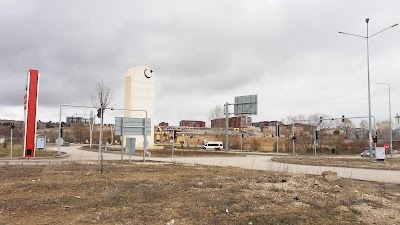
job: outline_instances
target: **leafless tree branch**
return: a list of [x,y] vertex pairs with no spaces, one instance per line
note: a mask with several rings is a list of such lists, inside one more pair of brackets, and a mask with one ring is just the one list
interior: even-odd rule
[[91,92],[90,95],[93,106],[97,108],[107,108],[110,104],[112,100],[112,91],[110,87],[103,83],[103,79],[102,81],[97,83],[94,92]]

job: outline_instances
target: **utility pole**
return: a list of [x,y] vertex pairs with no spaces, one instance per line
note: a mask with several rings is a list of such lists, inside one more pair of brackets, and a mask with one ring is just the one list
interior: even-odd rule
[[172,128],[172,139],[173,137],[172,141],[173,139],[172,146],[172,158],[174,155],[174,151],[175,145],[174,147],[175,137],[175,130],[173,126]]
[[94,116],[93,111],[90,111],[89,125],[90,131],[90,138],[89,145],[90,149],[92,145],[92,139],[93,141],[92,135],[93,137],[94,120],[95,119]]
[[370,160],[372,163],[373,159],[373,150],[372,131],[371,120],[372,116],[371,111],[371,100],[370,81],[370,77],[369,52],[369,38],[370,38],[385,31],[398,25],[398,23],[395,24],[378,32],[374,33],[376,34],[369,35],[369,28],[368,26],[369,22],[369,18],[365,18],[366,26],[366,36],[360,35],[344,32],[339,31],[340,34],[343,34],[358,37],[365,39],[366,39],[367,52],[367,68],[368,88],[368,112],[369,136],[369,140]]
[[124,119],[126,117],[121,117],[122,122],[121,120],[122,125],[121,130],[121,162],[123,161],[124,149],[124,126],[125,128]]
[[113,139],[115,127],[111,124],[110,123],[111,137],[111,145],[114,145],[114,139]]
[[317,138],[318,132],[316,128],[314,131],[314,157],[316,157],[316,152],[317,148],[316,150],[317,146]]
[[243,150],[243,137],[244,135],[241,131],[241,153]]
[[102,156],[101,152],[102,144],[102,139],[103,123],[103,107],[101,104],[100,111],[100,128],[99,143],[98,161],[99,163],[101,160],[101,156]]
[[143,164],[145,161],[145,156],[147,152],[147,146],[148,144],[146,130],[147,116],[146,114],[146,119],[144,121],[143,127],[144,126],[143,130],[144,134],[143,149]]
[[392,125],[391,108],[391,97],[390,84],[386,83],[375,83],[378,84],[387,85],[389,89],[388,88],[389,92],[389,124],[390,122],[389,126],[390,132],[389,131],[390,141],[389,139],[390,143],[390,150],[391,158],[393,158],[393,142]]
[[11,122],[10,141],[10,159],[12,159],[13,142],[13,130],[15,125],[14,122]]
[[293,150],[293,156],[295,153],[295,138],[296,140],[295,133],[295,129],[294,125],[295,125],[293,121],[292,128],[292,136]]
[[230,151],[229,146],[229,128],[228,130],[229,126],[229,104],[230,103],[226,102],[225,107],[225,116],[226,114],[225,120],[225,124],[226,140],[226,152],[228,153]]
[[277,121],[276,124],[276,153],[278,157],[279,151],[279,125]]

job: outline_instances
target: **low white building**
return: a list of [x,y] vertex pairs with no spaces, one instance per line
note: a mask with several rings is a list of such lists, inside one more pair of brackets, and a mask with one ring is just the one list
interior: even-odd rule
[[3,144],[5,141],[6,140],[6,136],[0,135],[0,144]]

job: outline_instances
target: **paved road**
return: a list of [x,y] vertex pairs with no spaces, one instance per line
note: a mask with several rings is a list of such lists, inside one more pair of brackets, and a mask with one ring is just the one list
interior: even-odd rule
[[[364,169],[321,166],[315,166],[299,165],[280,163],[272,161],[273,156],[257,155],[249,155],[244,157],[168,157],[164,158],[158,157],[146,157],[146,161],[155,161],[170,162],[192,164],[210,165],[217,166],[231,166],[249,169],[276,171],[291,173],[299,173],[319,175],[324,171],[329,170],[337,172],[340,177],[361,180],[385,182],[396,183],[400,183],[400,171]],[[63,161],[96,160],[98,159],[98,153],[96,152],[84,151],[77,148],[80,146],[72,146],[68,147],[62,147],[61,151],[66,152],[69,156],[65,158],[58,159],[58,161]],[[121,160],[121,154],[103,153],[103,160]],[[142,160],[144,157],[134,156],[132,160]],[[124,155],[124,159],[128,159],[128,156]],[[47,163],[45,159],[43,163]],[[16,164],[18,161],[14,161]],[[9,164],[14,164],[10,162]]]
[[349,168],[338,167],[320,166],[316,166],[300,165],[280,163],[272,161],[271,162],[272,156],[249,156],[245,157],[199,157],[164,159],[161,161],[169,161],[181,163],[192,163],[204,165],[227,166],[232,166],[250,169],[277,171],[292,173],[301,173],[319,175],[324,171],[328,170],[335,171],[341,177],[361,180],[385,182],[396,183],[400,183],[400,171],[380,170],[367,169]]

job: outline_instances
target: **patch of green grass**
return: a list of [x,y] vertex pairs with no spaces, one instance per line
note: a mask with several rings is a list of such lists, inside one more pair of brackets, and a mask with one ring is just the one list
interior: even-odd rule
[[[35,155],[35,157],[54,157],[56,156],[56,152],[55,151],[43,150],[36,150]],[[23,148],[22,144],[13,144],[12,155],[14,157],[23,157]],[[5,148],[2,146],[0,146],[0,158],[10,157],[11,149],[11,147],[9,143],[7,143],[7,147]]]
[[[202,145],[192,146],[188,146],[184,145],[183,148],[180,144],[176,144],[174,145],[176,149],[189,150],[201,150],[203,146]],[[170,150],[172,149],[172,145],[163,145],[165,151],[166,150]]]
[[[23,155],[22,148],[23,148],[21,144],[13,144],[13,153],[12,151],[13,157],[22,157]],[[7,143],[7,147],[5,149],[3,144],[2,146],[1,144],[0,149],[0,157],[8,157],[10,156],[10,152],[11,148],[10,143]]]

